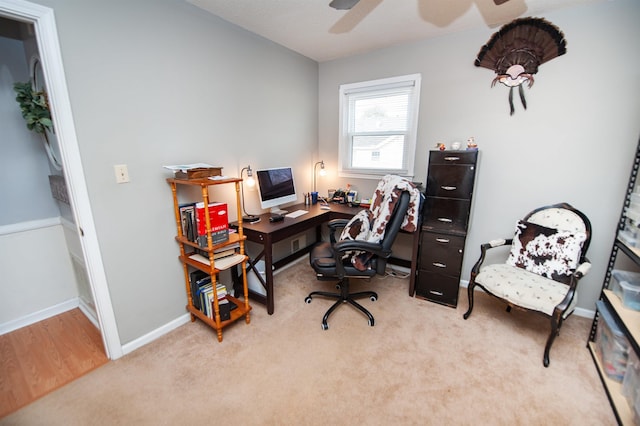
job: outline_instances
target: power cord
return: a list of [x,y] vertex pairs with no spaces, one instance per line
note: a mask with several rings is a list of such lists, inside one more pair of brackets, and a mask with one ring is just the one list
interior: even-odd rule
[[385,275],[388,276],[401,279],[405,279],[409,277],[410,276],[410,272],[404,272],[397,270],[391,266],[387,266],[387,267],[385,271]]

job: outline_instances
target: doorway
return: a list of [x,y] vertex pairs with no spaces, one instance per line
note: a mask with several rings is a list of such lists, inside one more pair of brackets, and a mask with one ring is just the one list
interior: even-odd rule
[[118,333],[101,256],[83,171],[66,83],[54,15],[52,9],[22,0],[0,0],[0,17],[33,25],[42,68],[54,125],[56,131],[63,168],[63,175],[68,186],[69,200],[86,267],[106,354],[109,359],[116,359],[122,357],[123,353]]

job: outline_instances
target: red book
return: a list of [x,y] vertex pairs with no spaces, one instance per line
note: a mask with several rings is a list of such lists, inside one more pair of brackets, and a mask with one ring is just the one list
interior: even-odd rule
[[[209,217],[213,243],[216,244],[228,240],[228,220],[227,203],[214,202],[209,204]],[[206,246],[206,223],[204,203],[199,201],[196,205],[196,219],[198,234],[199,237],[204,237],[198,239],[202,246]]]

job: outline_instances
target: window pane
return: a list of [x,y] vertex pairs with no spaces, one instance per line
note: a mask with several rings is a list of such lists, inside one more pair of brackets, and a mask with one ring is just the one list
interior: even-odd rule
[[353,167],[368,169],[393,169],[397,170],[403,168],[403,158],[405,139],[405,135],[388,135],[384,136],[354,136],[352,140],[351,163]]
[[354,99],[354,132],[361,132],[405,131],[407,127],[407,123],[409,99],[409,95],[405,93],[392,95]]

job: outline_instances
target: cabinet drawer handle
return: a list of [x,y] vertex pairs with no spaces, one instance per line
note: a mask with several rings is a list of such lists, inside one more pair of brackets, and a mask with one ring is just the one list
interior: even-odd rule
[[449,243],[450,241],[449,239],[441,238],[436,238],[436,241],[442,243]]
[[446,264],[441,263],[437,262],[433,262],[432,265],[440,268],[445,268],[447,267]]
[[453,220],[448,218],[439,218],[436,220],[443,222],[449,223],[453,222]]
[[453,191],[457,189],[457,187],[455,186],[441,186],[441,189],[448,191]]
[[443,292],[435,291],[433,290],[429,290],[429,293],[439,296],[443,296]]
[[457,161],[461,158],[459,157],[451,156],[453,157],[445,157],[444,160],[447,161]]

